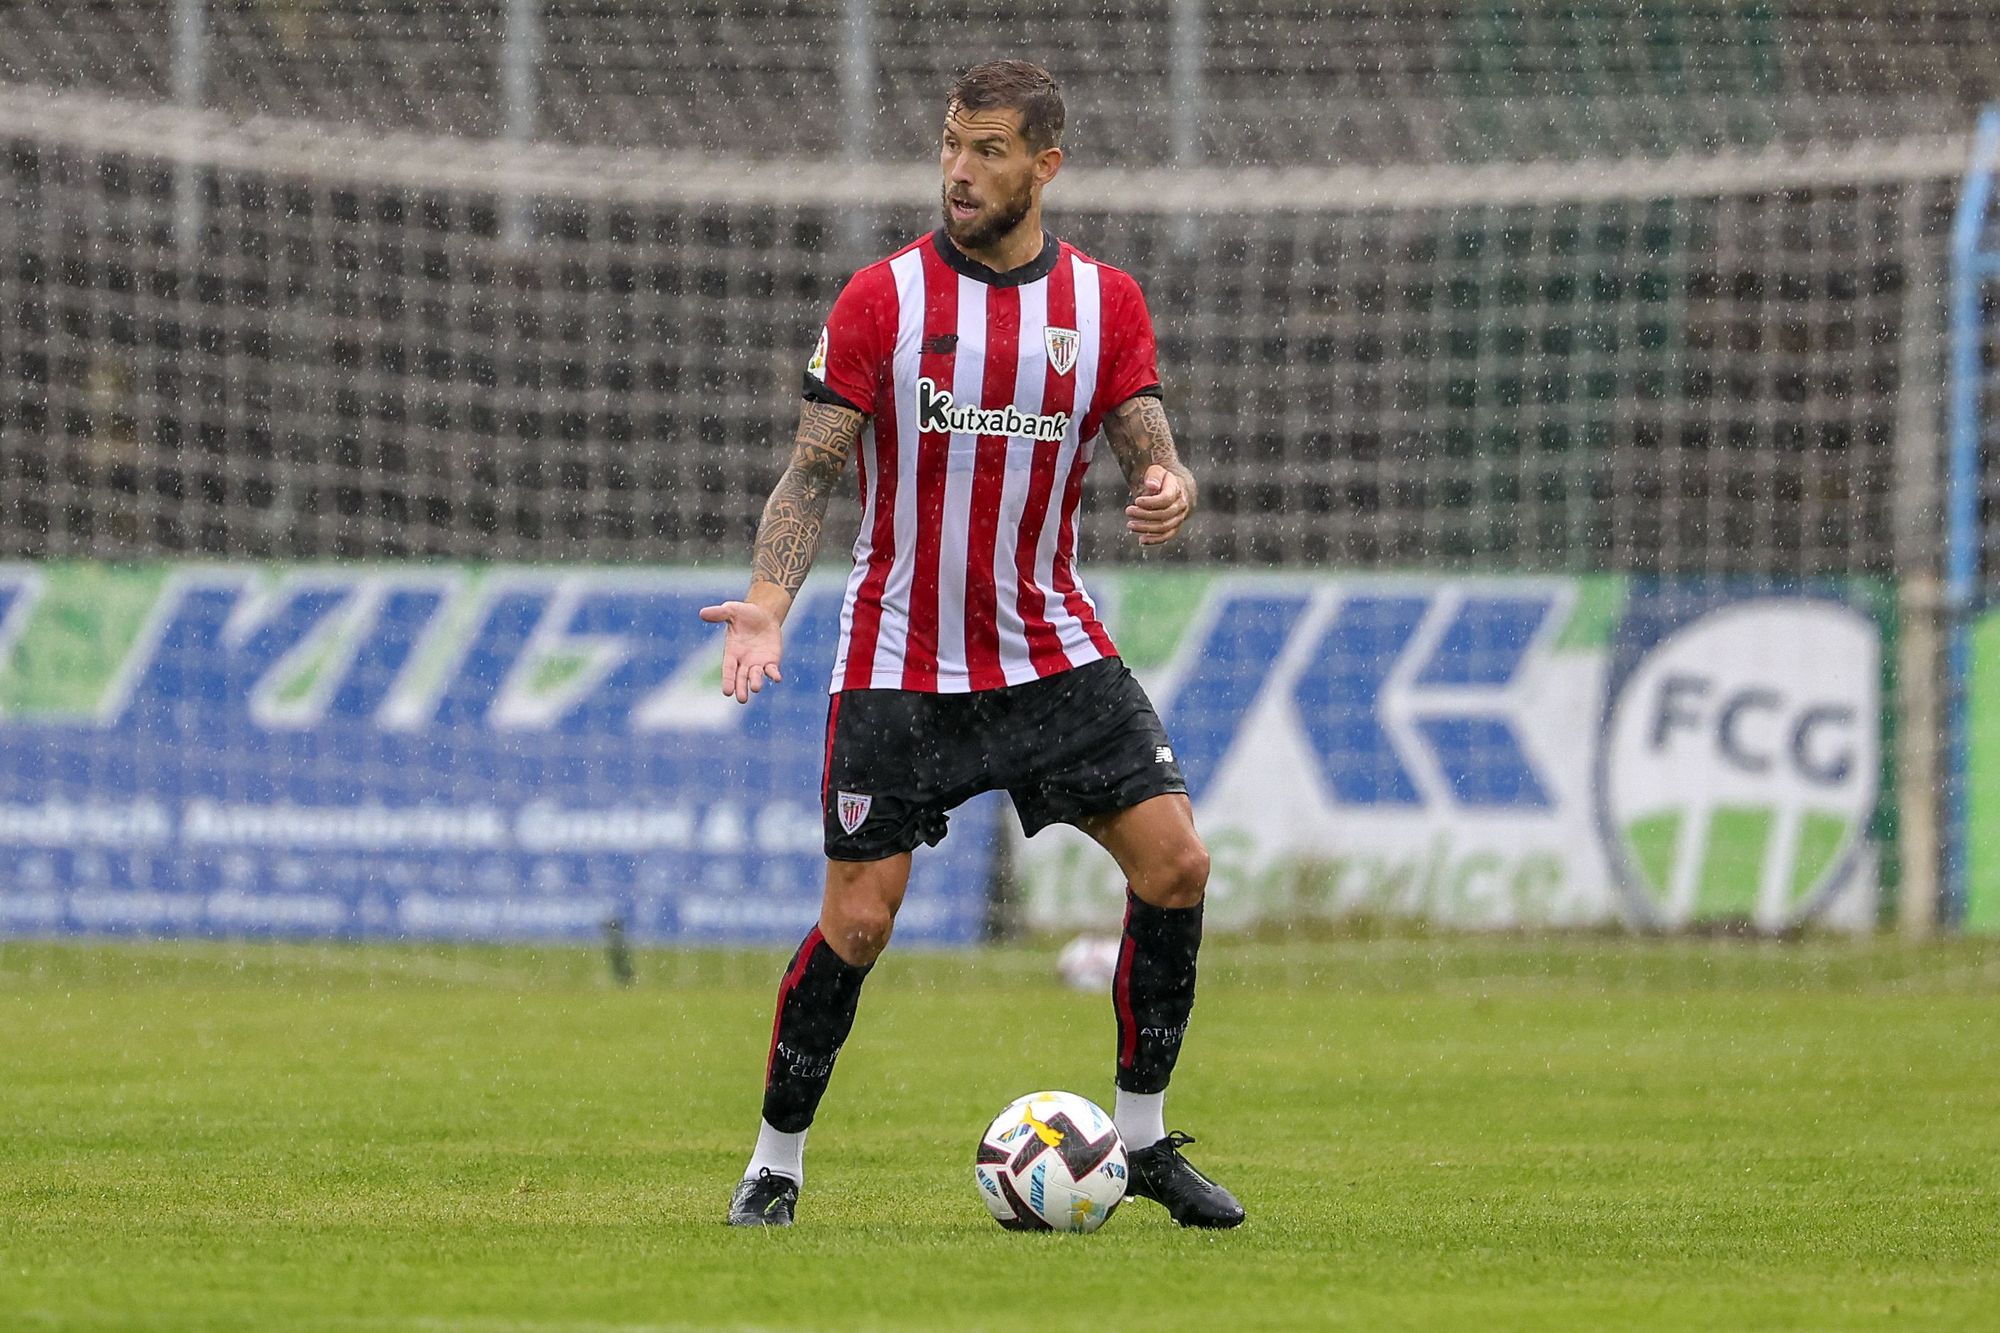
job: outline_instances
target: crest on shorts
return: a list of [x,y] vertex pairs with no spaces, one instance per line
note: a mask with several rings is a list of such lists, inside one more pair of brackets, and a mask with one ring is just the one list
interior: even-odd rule
[[1049,363],[1058,375],[1066,375],[1074,368],[1080,345],[1080,333],[1074,329],[1050,326],[1045,328],[1045,344]]
[[842,790],[837,792],[836,815],[843,830],[852,835],[865,821],[872,806],[872,796]]

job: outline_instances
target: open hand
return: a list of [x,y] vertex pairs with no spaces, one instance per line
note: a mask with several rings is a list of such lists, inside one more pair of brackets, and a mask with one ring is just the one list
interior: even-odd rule
[[721,681],[723,694],[734,696],[739,703],[747,703],[751,694],[760,692],[766,680],[777,682],[782,680],[780,665],[782,638],[779,619],[771,610],[747,601],[730,601],[702,608],[699,613],[702,621],[726,625]]

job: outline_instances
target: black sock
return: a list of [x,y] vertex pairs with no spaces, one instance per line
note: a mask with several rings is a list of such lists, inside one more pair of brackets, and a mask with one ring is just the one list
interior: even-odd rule
[[1116,1086],[1131,1093],[1159,1093],[1166,1089],[1176,1063],[1192,1009],[1196,983],[1196,961],[1202,933],[1202,906],[1175,909],[1150,906],[1128,890],[1124,934],[1112,991],[1119,1035]]
[[763,1102],[763,1119],[775,1129],[787,1133],[801,1132],[811,1124],[818,1104],[828,1084],[836,1057],[852,1027],[861,987],[870,968],[851,966],[838,957],[815,926],[798,948],[786,970],[779,992]]

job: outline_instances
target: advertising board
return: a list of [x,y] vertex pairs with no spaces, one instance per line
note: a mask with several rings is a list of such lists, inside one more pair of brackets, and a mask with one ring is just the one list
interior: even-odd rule
[[[737,591],[736,577],[688,570],[435,567],[114,566],[77,563],[0,568],[0,932],[584,939],[616,920],[635,941],[791,943],[816,917],[821,877],[819,787],[840,583],[809,583],[788,623],[787,680],[742,708],[716,690],[720,635],[694,612]],[[1579,578],[1124,572],[1093,580],[1109,626],[1164,716],[1214,859],[1209,918],[1217,928],[1375,915],[1469,927],[1867,924],[1874,920],[1883,765],[1882,630],[1861,591]],[[948,840],[920,853],[897,935],[904,942],[967,943],[982,933],[999,838],[1020,838],[996,797],[956,813]],[[1055,829],[1010,850],[1025,923],[1045,930],[1115,925],[1123,887],[1108,857],[1075,830]]]
[[[740,576],[657,570],[424,568],[126,567],[70,563],[0,569],[0,933],[579,938],[619,921],[634,941],[796,941],[817,917],[822,871],[819,798],[829,673],[841,592],[837,580],[809,585],[788,623],[788,680],[742,707],[718,693],[720,634],[695,615],[700,605],[740,594]],[[996,826],[990,799],[956,815],[950,841],[920,858],[899,938],[930,943],[969,942],[983,929]]]
[[[1214,864],[1209,915],[1221,927],[1381,914],[1465,927],[1587,926],[1619,921],[1662,930],[1737,923],[1774,931],[1807,922],[1870,924],[1876,895],[1874,826],[1882,779],[1882,633],[1869,611],[1835,592],[1580,578],[1477,578],[1157,575],[1097,580],[1114,637],[1164,715]],[[1055,829],[1023,844],[1014,857],[1027,923],[1046,929],[1112,925],[1123,905],[1117,870],[1081,834]]]

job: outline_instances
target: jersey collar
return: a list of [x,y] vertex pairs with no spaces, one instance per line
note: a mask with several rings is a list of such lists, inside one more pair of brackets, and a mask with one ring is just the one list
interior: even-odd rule
[[1004,272],[997,271],[968,257],[951,242],[942,227],[933,232],[931,238],[935,251],[943,262],[960,274],[995,287],[1013,287],[1040,281],[1052,272],[1060,258],[1060,243],[1050,232],[1043,231],[1043,245],[1037,256],[1026,264]]

